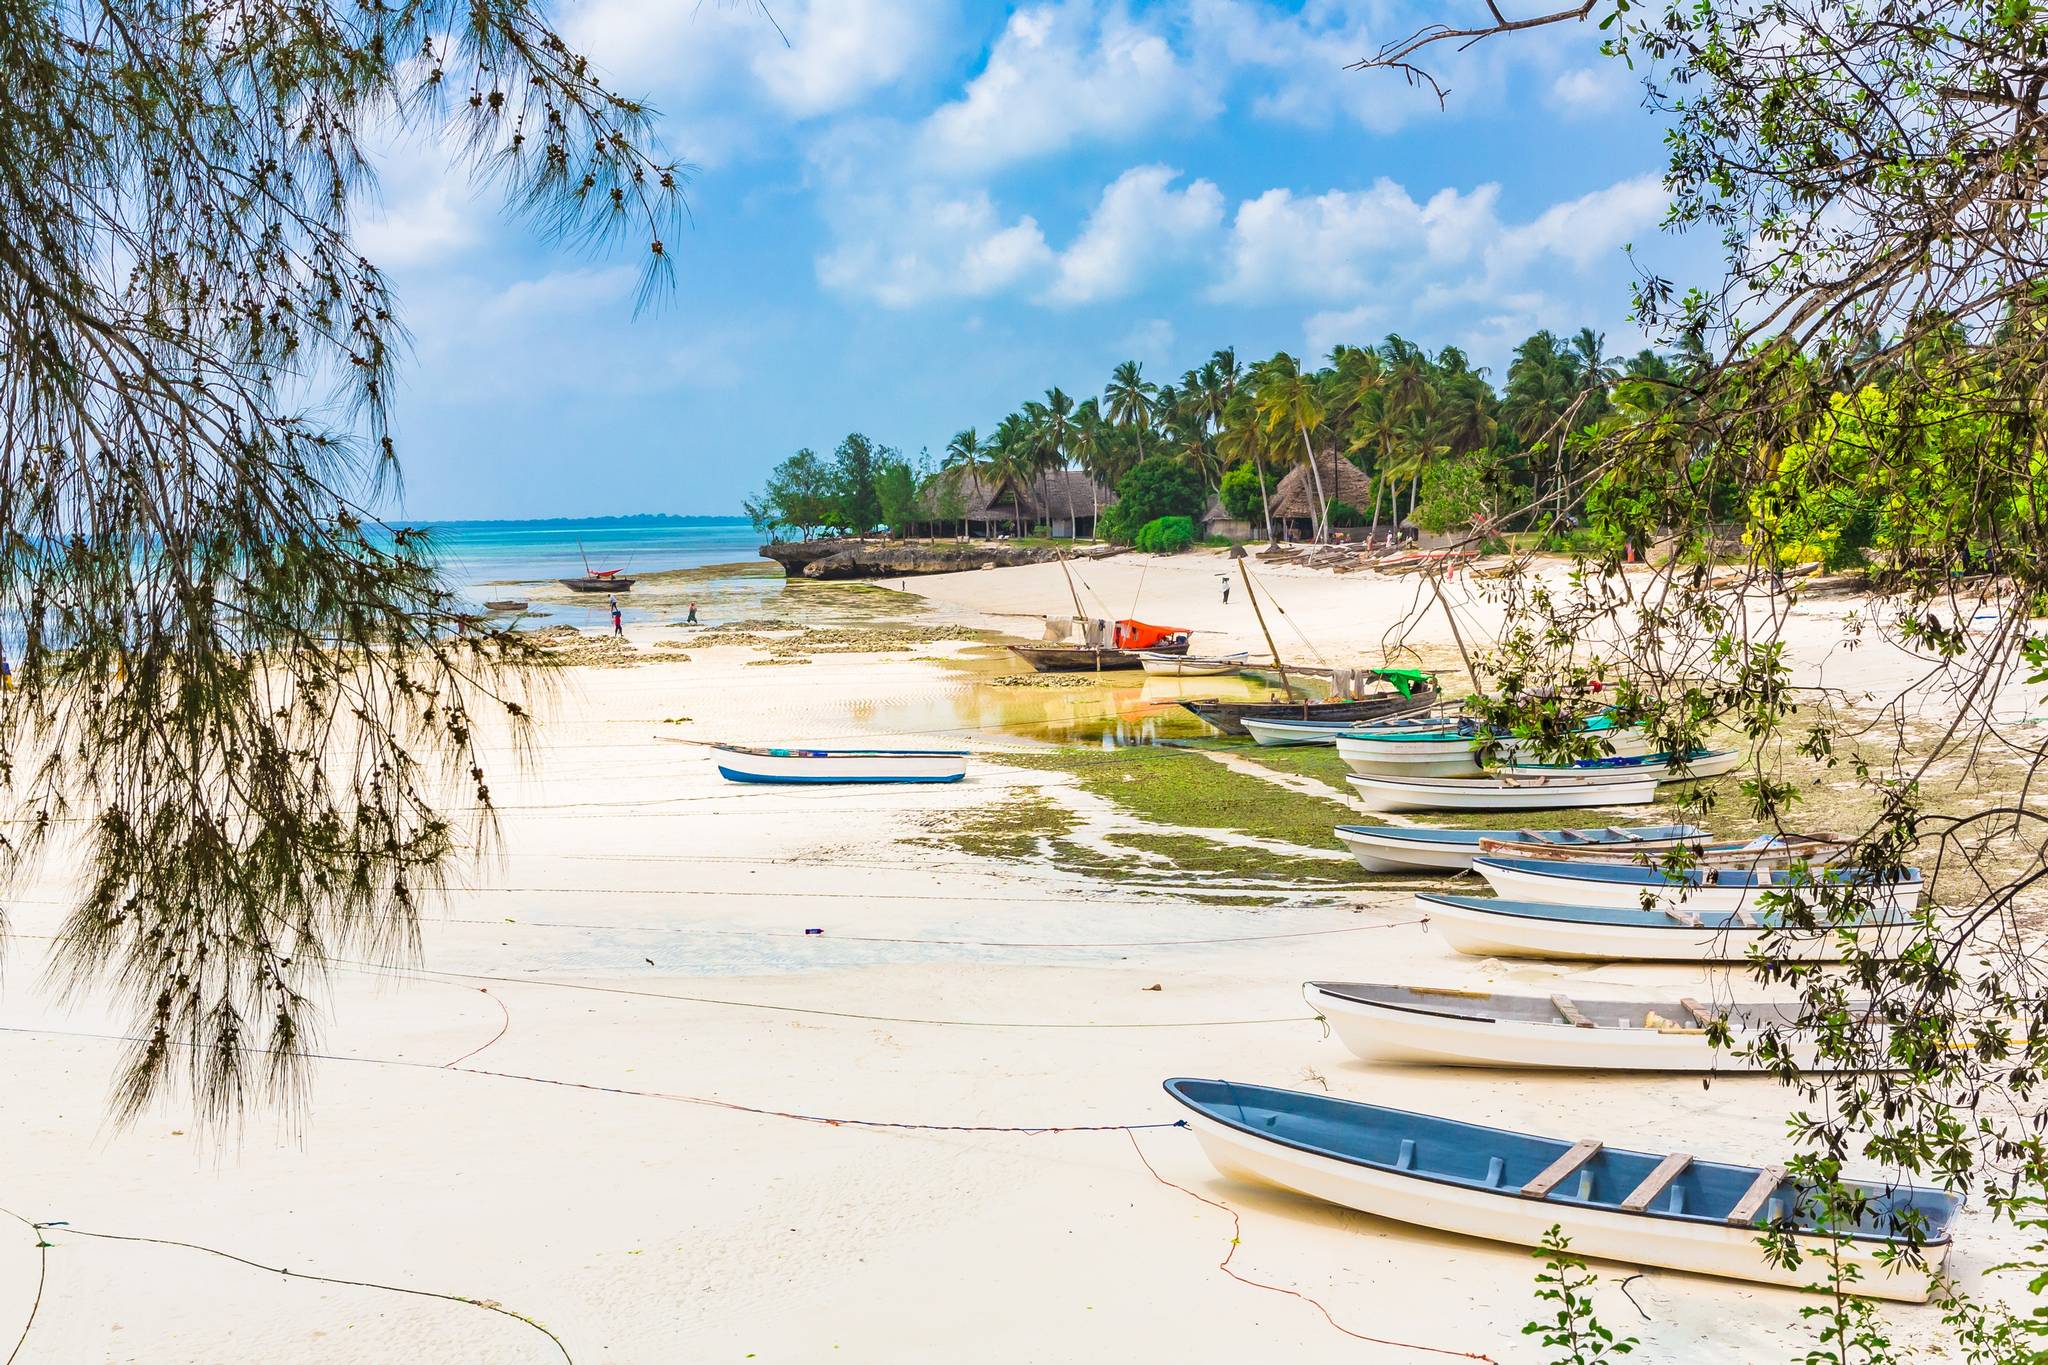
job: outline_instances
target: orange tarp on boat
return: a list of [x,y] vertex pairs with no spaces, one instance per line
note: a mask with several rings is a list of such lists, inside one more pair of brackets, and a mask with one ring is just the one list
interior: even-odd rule
[[1122,649],[1147,650],[1181,639],[1190,632],[1185,628],[1161,627],[1130,619],[1121,619],[1115,622],[1114,647]]

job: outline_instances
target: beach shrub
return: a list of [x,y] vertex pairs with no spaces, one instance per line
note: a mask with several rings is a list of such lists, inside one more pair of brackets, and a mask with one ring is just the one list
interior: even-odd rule
[[1341,499],[1331,498],[1326,505],[1326,524],[1330,526],[1357,527],[1366,525],[1366,516],[1355,506]]
[[1168,554],[1185,550],[1193,543],[1195,536],[1192,519],[1186,516],[1165,516],[1150,521],[1139,529],[1134,538],[1135,548],[1142,552]]
[[1222,478],[1219,488],[1219,500],[1226,511],[1234,518],[1251,523],[1263,521],[1265,503],[1259,472],[1247,462],[1227,471]]
[[1192,470],[1167,458],[1151,458],[1136,465],[1117,482],[1117,503],[1104,512],[1100,533],[1104,538],[1131,545],[1139,529],[1162,517],[1179,517],[1191,520],[1201,514],[1204,498],[1202,486]]

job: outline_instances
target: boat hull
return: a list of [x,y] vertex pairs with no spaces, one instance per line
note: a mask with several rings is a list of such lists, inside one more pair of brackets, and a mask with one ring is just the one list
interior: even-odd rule
[[[1767,1261],[1755,1228],[1662,1220],[1550,1199],[1535,1199],[1426,1180],[1348,1162],[1257,1138],[1190,1108],[1187,1120],[1209,1161],[1226,1177],[1282,1188],[1392,1221],[1518,1246],[1538,1247],[1553,1224],[1561,1228],[1576,1255],[1624,1264],[1652,1266],[1724,1278],[1804,1289],[1825,1273],[1811,1261],[1790,1270]],[[1850,1241],[1842,1258],[1858,1267],[1857,1292],[1905,1302],[1924,1302],[1949,1246],[1944,1242],[1923,1249],[1928,1269],[1887,1270],[1869,1244]],[[1802,1235],[1801,1250],[1824,1257],[1829,1244]]]
[[[1513,865],[1520,860],[1481,856],[1471,864],[1501,898],[1551,904],[1627,908],[1648,904],[1678,907],[1700,914],[1764,909],[1764,896],[1775,889],[1765,885],[1710,886],[1664,880],[1626,881],[1579,875],[1570,861],[1532,860],[1545,863],[1542,869]],[[1873,909],[1908,915],[1919,906],[1924,883],[1917,880],[1874,888]],[[1654,875],[1656,869],[1624,869]],[[1812,891],[1801,892],[1801,899],[1812,901]],[[1790,888],[1778,887],[1778,896]],[[1615,865],[1603,862],[1603,870]]]
[[1185,657],[1159,651],[1146,651],[1139,654],[1140,665],[1148,675],[1170,677],[1223,676],[1233,674],[1245,666],[1247,658],[1244,654],[1215,658]]
[[[1535,777],[1559,775],[1583,776],[1592,781],[1623,783],[1654,773],[1658,781],[1664,783],[1709,780],[1732,772],[1742,761],[1741,751],[1730,749],[1697,754],[1681,769],[1669,761],[1651,762],[1614,768],[1584,767],[1510,762],[1497,769],[1503,774],[1519,777]],[[1643,757],[1641,753],[1631,754],[1618,750],[1618,756]]]
[[[1341,733],[1336,740],[1339,753],[1353,773],[1368,776],[1424,777],[1458,777],[1475,775],[1484,770],[1481,762],[1482,740],[1468,735],[1447,734],[1440,737],[1377,735]],[[1604,734],[1617,756],[1636,756],[1644,752],[1646,742],[1638,730],[1626,730]],[[1544,767],[1524,768],[1509,764],[1496,770],[1508,774],[1538,776],[1605,771]],[[1503,739],[1494,746],[1495,754],[1511,757],[1527,747],[1523,740]]]
[[[1557,847],[1514,838],[1516,830],[1468,831],[1472,838],[1464,840],[1443,840],[1406,837],[1399,827],[1373,828],[1338,826],[1333,832],[1365,870],[1381,872],[1412,871],[1468,871],[1477,856],[1484,856],[1483,840],[1490,835],[1503,847],[1548,848]],[[1702,831],[1685,826],[1661,828],[1688,831],[1666,837],[1640,837],[1624,842],[1579,844],[1580,849],[1605,851],[1614,858],[1648,853],[1654,857],[1702,835]]]
[[721,776],[738,783],[789,785],[941,783],[959,782],[965,775],[967,756],[963,753],[876,752],[730,749],[720,746],[713,750]]
[[[1451,903],[1446,897],[1418,897],[1432,931],[1440,933],[1448,947],[1468,956],[1607,961],[1747,962],[1752,947],[1763,940],[1767,930],[1736,925],[1690,927],[1672,919],[1668,924],[1622,924],[1528,917]],[[1822,935],[1802,935],[1782,940],[1779,946],[1787,959],[1816,962],[1840,962],[1844,950],[1839,931]],[[1853,929],[1856,940],[1866,951],[1881,953],[1903,946],[1909,933],[1904,926],[1871,925]]]
[[1656,779],[1643,777],[1632,782],[1587,783],[1573,778],[1544,778],[1510,783],[1485,777],[1424,779],[1355,775],[1348,777],[1360,804],[1370,811],[1386,813],[1450,810],[1541,810],[1649,804],[1656,799]]
[[1142,665],[1138,652],[1111,648],[1092,648],[1077,646],[1009,646],[1010,650],[1035,671],[1052,673],[1059,672],[1107,671],[1139,669]]
[[629,592],[637,580],[630,578],[602,578],[590,577],[557,580],[565,587],[574,592],[594,594]]
[[1303,701],[1254,703],[1213,701],[1185,701],[1180,704],[1222,734],[1242,736],[1246,733],[1243,722],[1248,718],[1366,722],[1418,714],[1432,709],[1439,699],[1436,690],[1418,685],[1408,697],[1398,693],[1352,701],[1326,702]]
[[[1513,1069],[1710,1073],[1755,1073],[1760,1070],[1738,1055],[1754,1034],[1735,1027],[1730,1049],[1716,1049],[1708,1043],[1704,1028],[1623,1026],[1602,1018],[1594,1005],[1583,1006],[1599,1027],[1585,1028],[1562,1022],[1475,1018],[1426,1008],[1426,996],[1421,1008],[1371,1002],[1323,989],[1320,983],[1310,983],[1306,997],[1352,1054],[1373,1063]],[[1812,1045],[1794,1043],[1793,1056],[1802,1071],[1820,1070]],[[1467,992],[1441,992],[1450,1004]]]

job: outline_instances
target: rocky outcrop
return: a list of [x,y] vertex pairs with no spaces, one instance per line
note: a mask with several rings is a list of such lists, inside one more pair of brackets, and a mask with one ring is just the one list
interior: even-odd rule
[[[818,580],[835,580],[904,577],[1047,562],[1058,558],[1061,552],[1053,548],[974,543],[925,543],[884,541],[832,540],[804,543],[763,545],[760,554],[782,565],[787,574]],[[1088,547],[1077,552],[1078,557],[1097,558],[1120,552],[1118,546]]]

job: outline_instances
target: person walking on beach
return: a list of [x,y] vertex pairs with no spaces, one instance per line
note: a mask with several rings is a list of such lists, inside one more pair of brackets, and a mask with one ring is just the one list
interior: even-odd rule
[[612,598],[611,617],[614,635],[623,637],[622,620],[622,613],[615,598]]
[[1229,600],[1231,585],[1229,578],[1227,576],[1219,575],[1221,581],[1222,591],[1222,603],[1227,604]]
[[698,624],[698,609],[696,601],[691,601],[688,606],[688,610],[686,620],[686,624]]

